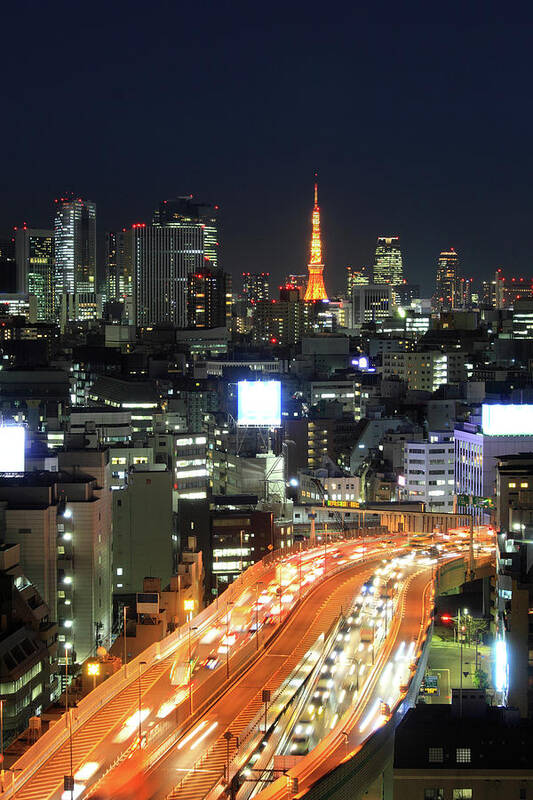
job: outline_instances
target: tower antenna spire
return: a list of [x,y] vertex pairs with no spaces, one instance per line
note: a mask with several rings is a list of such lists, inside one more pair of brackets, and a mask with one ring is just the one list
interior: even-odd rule
[[329,300],[324,285],[323,274],[324,266],[322,259],[321,227],[320,222],[320,209],[318,205],[318,174],[316,170],[314,176],[315,180],[314,185],[314,205],[312,215],[312,233],[310,253],[310,259],[308,265],[308,270],[309,276],[304,301],[308,301]]

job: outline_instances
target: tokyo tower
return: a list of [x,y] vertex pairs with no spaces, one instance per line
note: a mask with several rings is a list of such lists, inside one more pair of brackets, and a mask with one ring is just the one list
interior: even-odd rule
[[308,265],[308,270],[309,276],[304,300],[308,301],[329,300],[325,289],[323,277],[324,264],[322,262],[322,251],[320,227],[320,209],[318,203],[318,194],[317,175],[315,172],[314,197],[314,204],[312,216],[312,232],[310,258]]

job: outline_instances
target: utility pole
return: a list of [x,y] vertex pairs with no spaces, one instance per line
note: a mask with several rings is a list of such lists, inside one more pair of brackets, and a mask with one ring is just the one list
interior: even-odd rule
[[145,661],[141,661],[139,664],[138,691],[138,706],[139,704],[138,713],[139,716],[138,721],[139,749],[141,749],[142,745],[142,707],[142,690],[141,681],[142,667],[147,665]]
[[473,510],[470,519],[470,537],[469,541],[470,549],[469,555],[470,559],[470,580],[474,579],[475,568],[474,559],[474,517]]
[[124,647],[124,659],[123,661],[124,667],[127,663],[127,611],[129,607],[126,605],[124,605],[123,610],[123,635],[124,643],[123,641]]

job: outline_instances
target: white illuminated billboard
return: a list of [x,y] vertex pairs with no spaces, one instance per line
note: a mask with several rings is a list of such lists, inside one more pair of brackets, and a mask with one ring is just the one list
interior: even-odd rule
[[517,405],[489,404],[482,404],[482,428],[483,434],[490,436],[533,436],[533,405],[529,404]]
[[279,427],[281,423],[281,381],[238,381],[238,409],[237,422],[239,426],[262,427]]
[[0,473],[5,473],[24,472],[25,460],[25,428],[20,425],[0,425]]

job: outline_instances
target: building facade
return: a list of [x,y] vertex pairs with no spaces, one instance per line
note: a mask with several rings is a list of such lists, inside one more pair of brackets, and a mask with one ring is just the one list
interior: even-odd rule
[[153,216],[153,226],[178,229],[182,227],[186,229],[193,227],[201,228],[203,236],[203,254],[211,267],[217,269],[219,262],[218,206],[197,201],[191,195],[162,201]]
[[389,284],[394,287],[400,285],[403,280],[403,264],[399,238],[398,236],[378,236],[375,254],[373,277],[374,284]]
[[455,483],[456,493],[486,498],[493,498],[495,494],[497,461],[500,457],[533,451],[533,431],[520,435],[513,435],[489,433],[484,431],[481,420],[467,422],[455,426],[454,432],[455,452]]
[[459,296],[460,292],[459,279],[459,258],[457,253],[453,247],[440,253],[437,264],[436,281],[436,289],[434,299],[434,307],[439,310],[451,310],[455,308],[459,305]]
[[386,286],[373,284],[365,285],[357,284],[353,286],[352,296],[353,312],[353,325],[360,325],[385,319],[390,316],[393,306],[393,296],[391,286]]
[[357,267],[350,265],[346,267],[346,289],[347,297],[351,299],[352,295],[353,287],[357,285],[369,285],[372,281],[372,276],[369,269],[365,266]]
[[207,265],[197,270],[188,274],[187,283],[187,322],[189,327],[200,328],[206,328],[231,327],[232,302],[231,276],[220,269],[215,269]]
[[17,291],[17,275],[15,235],[9,235],[7,236],[0,236],[0,292],[7,293],[13,293]]
[[242,272],[242,298],[251,304],[266,300],[269,300],[270,290],[270,273],[263,272],[258,273]]
[[37,298],[37,321],[50,322],[54,320],[56,311],[55,292],[54,230],[34,229],[24,227],[18,229],[15,234],[16,246],[17,278],[17,292],[31,294]]
[[445,352],[438,351],[412,352],[407,351],[389,352],[384,352],[382,358],[382,374],[384,379],[396,376],[407,383],[409,389],[433,392],[442,384],[459,383],[466,380],[472,372],[472,366],[468,354],[461,352]]
[[105,235],[105,288],[106,300],[118,300],[122,301],[133,294],[132,276],[129,270],[129,263],[126,257],[126,230],[107,232]]
[[160,578],[163,589],[169,584],[174,568],[172,532],[172,472],[163,464],[138,464],[129,471],[126,484],[119,490],[113,491],[113,594],[130,594],[143,591],[143,581],[145,577]]
[[410,501],[424,502],[428,511],[441,511],[452,514],[454,510],[454,493],[455,481],[454,477],[455,461],[455,453],[453,432],[445,431],[443,432],[429,432],[427,441],[406,442],[404,448],[404,474],[406,499]]
[[94,203],[79,198],[63,197],[56,200],[54,227],[55,237],[55,254],[56,294],[86,292],[96,292],[96,207]]
[[183,328],[187,326],[187,282],[189,273],[201,271],[205,262],[205,249],[204,228],[199,224],[168,226],[149,226],[142,223],[133,225],[126,235],[126,255],[128,262],[128,269],[133,277],[135,304],[136,324],[140,326],[159,324],[168,324]]

